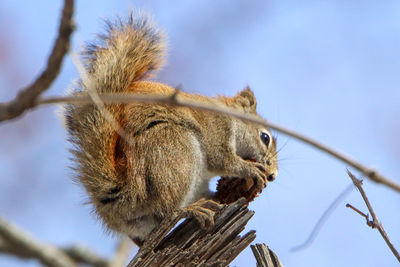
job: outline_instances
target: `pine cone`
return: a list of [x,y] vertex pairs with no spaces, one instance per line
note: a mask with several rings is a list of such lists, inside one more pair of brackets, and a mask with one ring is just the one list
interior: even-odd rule
[[254,179],[250,178],[246,179],[247,178],[229,177],[222,177],[218,180],[217,187],[216,198],[220,203],[229,204],[237,200],[242,197],[246,198],[247,203],[253,201],[255,197],[257,197],[259,193],[261,193],[264,188],[258,185]]

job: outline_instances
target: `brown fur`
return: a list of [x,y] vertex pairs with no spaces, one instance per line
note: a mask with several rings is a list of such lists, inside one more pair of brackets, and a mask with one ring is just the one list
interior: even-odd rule
[[[128,136],[127,140],[119,136],[116,131],[103,115],[101,110],[93,104],[67,106],[65,114],[71,142],[75,145],[73,152],[76,162],[77,178],[85,187],[98,215],[110,229],[125,233],[140,244],[154,227],[165,217],[182,208],[190,215],[200,214],[198,205],[192,203],[202,198],[210,199],[214,196],[208,189],[208,181],[213,176],[241,177],[251,179],[264,186],[268,175],[277,173],[276,150],[274,141],[268,147],[260,140],[260,132],[267,131],[257,124],[240,121],[225,115],[205,112],[183,107],[139,103],[122,105],[106,105],[106,109],[111,113]],[[116,23],[109,23],[108,33],[103,39],[103,44],[89,46],[85,54],[88,76],[88,80],[83,80],[74,94],[86,94],[89,85],[99,93],[130,93],[170,95],[176,91],[172,87],[160,83],[142,80],[152,71],[159,69],[164,61],[165,47],[162,34],[153,27],[146,17],[136,19],[132,17],[127,21],[120,20]],[[184,99],[200,101],[210,105],[225,106],[247,113],[256,114],[256,100],[251,90],[247,88],[233,97],[221,97],[214,98],[185,93],[179,95]]]

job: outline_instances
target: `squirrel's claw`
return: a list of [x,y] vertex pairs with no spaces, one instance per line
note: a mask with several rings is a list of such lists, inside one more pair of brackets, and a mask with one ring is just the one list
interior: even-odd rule
[[223,205],[218,203],[214,200],[201,198],[201,199],[185,207],[182,211],[182,216],[188,218],[192,218],[196,220],[200,225],[203,228],[209,228],[213,226],[214,224],[214,216],[217,211],[220,210]]

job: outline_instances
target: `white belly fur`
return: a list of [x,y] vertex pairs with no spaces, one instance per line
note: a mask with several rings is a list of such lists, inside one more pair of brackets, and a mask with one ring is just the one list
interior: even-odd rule
[[207,167],[206,154],[202,153],[201,146],[199,142],[194,135],[191,140],[195,161],[193,165],[192,176],[191,182],[189,188],[180,205],[181,209],[182,208],[192,203],[193,203],[203,197],[208,197],[211,193],[209,189],[209,180],[217,175],[208,171]]

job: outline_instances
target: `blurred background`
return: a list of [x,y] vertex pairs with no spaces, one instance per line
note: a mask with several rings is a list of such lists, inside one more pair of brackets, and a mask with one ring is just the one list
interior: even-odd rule
[[[159,26],[165,29],[169,37],[168,64],[156,78],[173,86],[182,85],[183,90],[210,95],[220,94],[232,95],[248,84],[256,93],[259,113],[267,119],[298,131],[340,150],[400,183],[400,74],[400,1],[247,1],[243,0],[199,1],[124,0],[116,1],[76,1],[75,21],[77,29],[73,36],[72,49],[79,51],[83,42],[93,40],[95,34],[103,31],[102,18],[127,15],[131,8],[140,8],[152,13]],[[289,252],[291,248],[305,241],[318,219],[330,204],[351,182],[344,171],[347,166],[324,154],[281,134],[277,134],[278,140],[280,167],[279,177],[249,207],[257,212],[246,228],[257,230],[256,242],[268,244],[278,255],[285,266],[395,266],[397,262],[377,231],[367,227],[364,218],[344,207],[347,202],[367,212],[360,195],[354,190],[335,210],[310,247],[295,253]],[[107,234],[91,212],[90,206],[84,204],[86,199],[84,190],[73,182],[65,131],[57,113],[57,106],[45,106],[26,114],[20,119],[0,124],[0,215],[40,239],[61,246],[78,243],[86,245],[105,256],[112,256],[117,239]],[[1,0],[0,8],[0,102],[13,99],[19,89],[30,83],[46,65],[46,61],[56,36],[63,1],[22,1]],[[395,245],[400,250],[400,194],[366,179],[364,187],[377,214]],[[60,75],[45,96],[63,95],[78,74],[68,55]],[[38,266],[36,261],[27,262],[0,254],[0,266]],[[232,266],[256,266],[249,247],[233,262]]]

